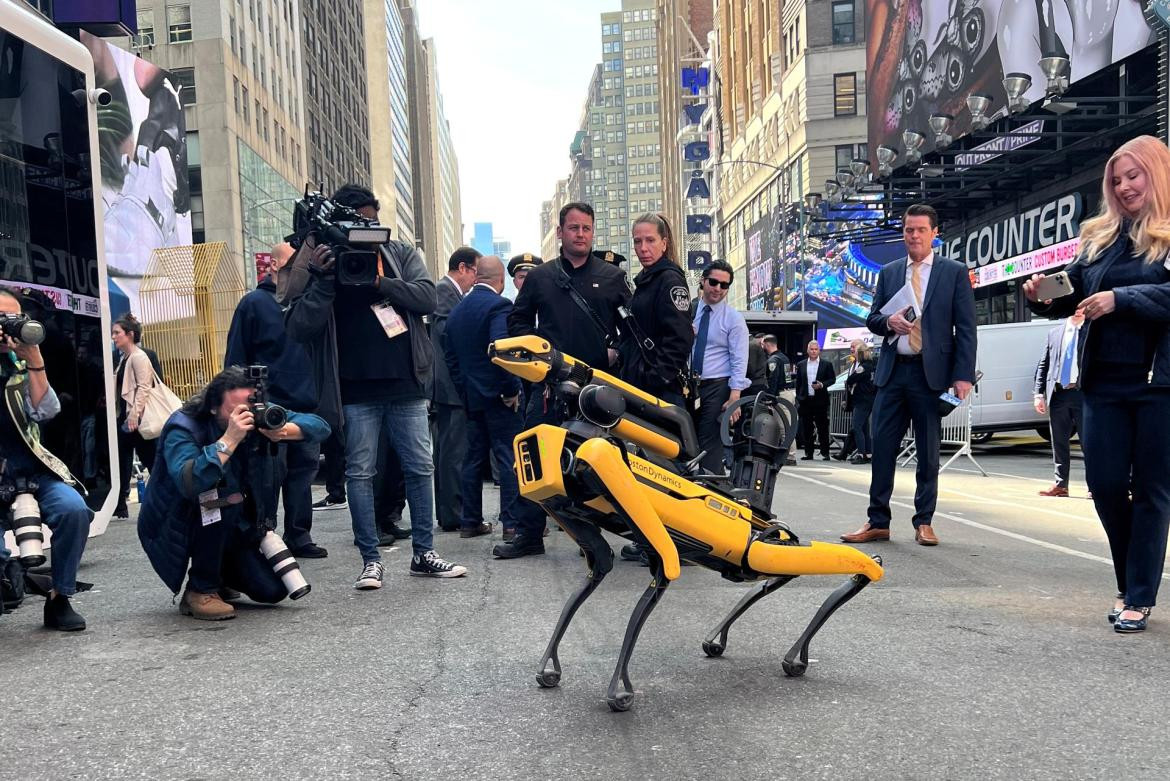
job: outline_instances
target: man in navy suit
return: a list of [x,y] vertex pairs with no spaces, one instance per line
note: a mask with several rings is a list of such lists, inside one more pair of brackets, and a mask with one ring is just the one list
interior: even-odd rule
[[820,441],[820,449],[823,460],[830,461],[829,387],[834,384],[836,377],[833,367],[828,360],[822,360],[819,342],[812,340],[807,345],[807,359],[799,362],[796,369],[795,386],[798,409],[800,431],[805,454],[801,460],[812,460],[818,436]]
[[[917,203],[906,210],[903,232],[908,257],[882,267],[867,325],[872,332],[884,338],[874,380],[878,390],[872,417],[873,451],[868,522],[855,532],[840,537],[850,544],[890,539],[891,513],[889,503],[893,490],[897,455],[908,424],[913,421],[917,462],[914,525],[916,543],[931,546],[939,544],[931,524],[937,501],[941,421],[938,396],[950,387],[961,400],[970,393],[975,377],[977,334],[973,291],[965,264],[933,255],[932,244],[938,234],[938,214],[931,206]],[[915,305],[885,316],[880,310],[904,287],[913,294]]]
[[520,380],[492,363],[487,355],[490,342],[508,337],[507,320],[513,304],[501,295],[504,288],[504,266],[498,257],[488,256],[478,259],[476,283],[449,315],[444,335],[446,364],[453,384],[459,390],[467,411],[467,448],[462,475],[462,496],[461,537],[468,538],[491,533],[492,525],[484,521],[482,513],[482,475],[489,448],[497,460],[500,474],[500,521],[506,535],[514,531],[518,484],[514,469],[513,439],[522,431],[522,418],[519,412]]

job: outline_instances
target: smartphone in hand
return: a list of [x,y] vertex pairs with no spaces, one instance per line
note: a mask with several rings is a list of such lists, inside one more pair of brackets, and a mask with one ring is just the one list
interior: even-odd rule
[[1070,295],[1074,292],[1067,272],[1063,271],[1056,274],[1045,277],[1036,281],[1034,289],[1037,300],[1042,301],[1050,300]]

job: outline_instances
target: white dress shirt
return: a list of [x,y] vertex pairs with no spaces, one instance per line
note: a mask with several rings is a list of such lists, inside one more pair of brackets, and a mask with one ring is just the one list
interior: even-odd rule
[[813,385],[817,377],[820,362],[819,358],[815,360],[809,359],[806,365],[806,379],[808,394],[810,397],[816,394]]

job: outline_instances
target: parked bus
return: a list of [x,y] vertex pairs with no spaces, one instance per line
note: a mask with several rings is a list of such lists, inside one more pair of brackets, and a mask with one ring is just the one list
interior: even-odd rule
[[97,107],[111,98],[95,84],[94,62],[85,47],[18,2],[0,2],[0,284],[19,293],[26,311],[45,324],[48,337],[42,345],[50,383],[62,400],[62,413],[42,427],[42,440],[86,486],[88,503],[96,514],[91,534],[103,533],[116,503],[120,480],[116,450],[114,370],[110,344],[111,316],[103,241],[98,144]]

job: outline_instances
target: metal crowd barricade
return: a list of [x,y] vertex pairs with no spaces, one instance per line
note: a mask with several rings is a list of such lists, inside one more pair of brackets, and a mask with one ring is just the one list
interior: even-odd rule
[[[956,460],[965,455],[984,477],[989,476],[973,456],[971,441],[971,401],[974,394],[969,394],[960,407],[942,419],[940,446],[956,446],[957,450],[940,467],[939,472],[945,471]],[[916,459],[916,448],[913,436],[913,423],[908,428],[903,449],[898,457],[901,466],[906,466]]]

